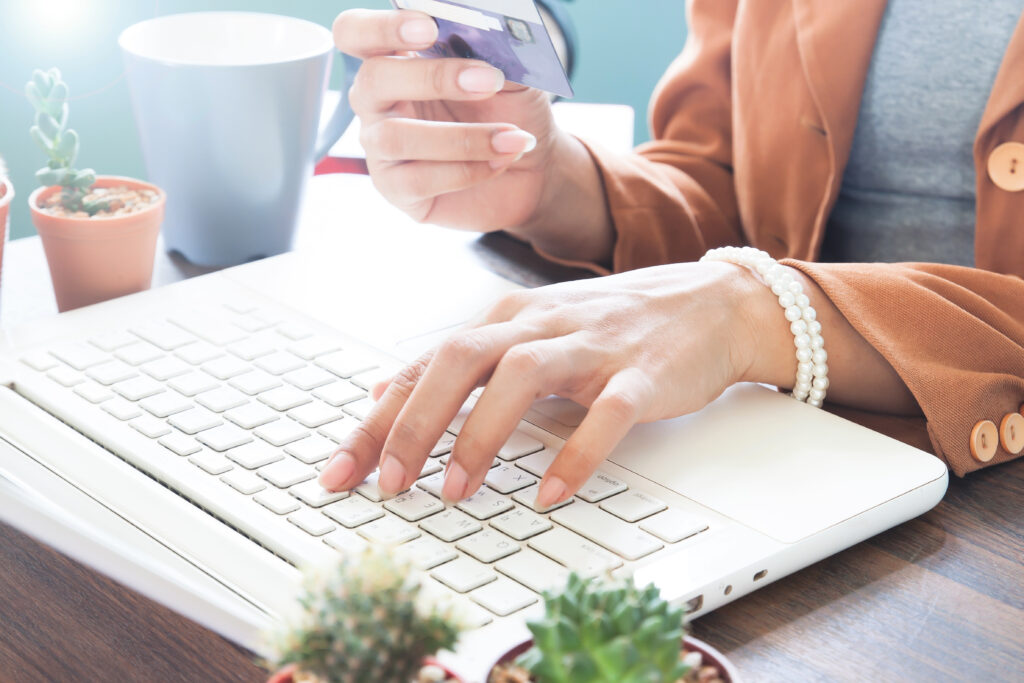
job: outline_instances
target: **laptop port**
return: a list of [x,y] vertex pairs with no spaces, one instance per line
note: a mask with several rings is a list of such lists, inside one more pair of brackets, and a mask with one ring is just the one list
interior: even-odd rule
[[763,569],[756,573],[753,577],[753,581],[758,581],[764,578],[767,573],[767,569]]
[[701,594],[685,602],[683,606],[688,615],[700,610],[703,606],[704,599],[702,594]]

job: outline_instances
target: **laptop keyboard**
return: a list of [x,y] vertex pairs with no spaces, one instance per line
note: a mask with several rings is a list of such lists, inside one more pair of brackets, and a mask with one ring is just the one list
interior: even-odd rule
[[[315,480],[337,445],[373,407],[367,391],[400,367],[380,354],[245,303],[233,303],[207,312],[144,323],[22,356],[22,363],[71,398],[45,407],[138,467],[141,461],[120,436],[130,434],[145,437],[142,469],[191,501],[199,479],[216,480],[215,497],[197,503],[293,564],[303,564],[310,541],[341,551],[357,551],[367,544],[389,545],[429,575],[431,588],[461,603],[476,627],[538,605],[541,591],[560,584],[572,569],[588,575],[620,570],[673,550],[708,529],[708,520],[693,511],[676,508],[606,471],[598,470],[574,497],[550,510],[534,508],[537,485],[561,442],[523,423],[495,457],[482,489],[457,505],[445,506],[440,498],[444,469],[462,421],[456,420],[434,448],[413,488],[390,499],[381,498],[374,473],[352,492],[328,493]],[[77,422],[97,409],[115,420],[92,433]],[[170,474],[161,464],[171,459],[190,464]]]

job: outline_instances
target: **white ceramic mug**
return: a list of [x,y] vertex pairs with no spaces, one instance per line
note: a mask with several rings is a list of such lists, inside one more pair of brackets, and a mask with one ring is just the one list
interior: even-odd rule
[[166,246],[200,265],[230,265],[290,250],[303,191],[315,163],[342,134],[351,117],[345,106],[339,108],[317,138],[320,110],[334,51],[331,33],[322,26],[293,17],[245,12],[199,12],[158,17],[128,27],[120,37],[148,179],[166,191],[168,197],[163,231]]

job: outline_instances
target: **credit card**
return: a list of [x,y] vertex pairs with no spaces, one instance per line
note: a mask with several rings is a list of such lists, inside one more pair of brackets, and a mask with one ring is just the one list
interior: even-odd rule
[[447,0],[391,0],[392,5],[397,8],[423,12],[433,17],[439,27],[439,37],[434,46],[417,54],[426,57],[443,58],[465,58],[482,60],[501,70],[508,81],[543,90],[568,98],[574,94],[565,71],[558,57],[550,37],[533,0],[468,0],[464,2],[451,2]]

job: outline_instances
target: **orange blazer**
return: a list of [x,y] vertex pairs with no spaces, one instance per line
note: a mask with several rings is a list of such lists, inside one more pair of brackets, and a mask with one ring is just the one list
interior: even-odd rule
[[710,247],[750,243],[811,276],[859,332],[891,363],[919,402],[924,419],[857,414],[853,419],[933,451],[958,475],[1016,457],[1001,444],[989,464],[973,459],[970,446],[976,423],[990,419],[998,427],[1007,415],[1024,409],[1024,74],[1024,19],[1018,24],[991,92],[974,144],[977,197],[975,268],[919,263],[889,264],[815,264],[849,156],[864,84],[887,0],[831,0],[689,0],[689,35],[685,48],[662,79],[652,100],[652,140],[631,156],[614,155],[590,146],[602,174],[617,237],[612,266],[616,271],[699,258]]

